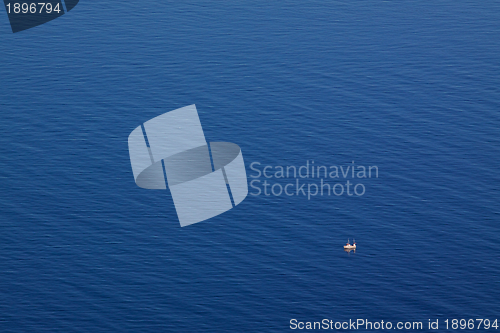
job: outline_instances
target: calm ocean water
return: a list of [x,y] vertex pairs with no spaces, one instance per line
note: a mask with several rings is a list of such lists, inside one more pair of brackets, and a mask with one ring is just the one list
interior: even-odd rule
[[[365,319],[373,321],[422,321],[458,318],[497,318],[500,310],[500,177],[498,170],[500,163],[500,4],[494,1],[396,2],[309,1],[213,3],[82,1],[72,12],[47,24],[12,35],[5,15],[1,21],[0,68],[0,332],[288,332],[290,318],[302,321]],[[238,206],[225,214],[181,229],[169,191],[146,191],[134,185],[126,138],[136,126],[162,113],[196,103],[208,141],[231,141],[241,146],[249,176],[254,174],[249,165],[256,160],[263,165],[303,165],[314,160],[316,165],[377,165],[380,177],[365,180],[366,193],[362,196],[249,196]],[[348,237],[358,242],[357,253],[346,254],[342,248]]]

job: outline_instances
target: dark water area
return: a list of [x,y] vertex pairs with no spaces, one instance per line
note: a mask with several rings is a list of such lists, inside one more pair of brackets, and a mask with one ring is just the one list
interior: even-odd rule
[[[0,332],[290,332],[290,318],[305,321],[364,319],[375,321],[423,321],[425,329],[429,319],[496,318],[500,310],[500,200],[500,136],[500,3],[492,1],[435,2],[246,2],[214,3],[82,1],[69,14],[35,28],[12,35],[6,15],[1,21],[0,68]],[[378,177],[350,180],[365,185],[365,195],[292,195],[250,195],[237,207],[209,220],[181,229],[169,191],[143,190],[134,184],[126,139],[133,129],[159,114],[195,103],[208,141],[229,141],[240,145],[250,182],[257,173],[249,167],[255,161],[264,166],[300,166],[313,162],[318,166],[378,166]],[[342,248],[348,238],[356,238],[357,252],[345,253]],[[283,185],[297,180],[272,178],[266,180]],[[320,179],[299,179],[306,184]],[[346,180],[324,179],[332,184]]]

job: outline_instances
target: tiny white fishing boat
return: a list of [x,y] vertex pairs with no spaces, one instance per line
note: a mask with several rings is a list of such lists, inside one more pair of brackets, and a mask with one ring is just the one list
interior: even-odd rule
[[351,245],[349,241],[349,238],[348,241],[346,245],[345,244],[344,249],[356,249],[356,244],[354,238],[353,240],[353,244]]

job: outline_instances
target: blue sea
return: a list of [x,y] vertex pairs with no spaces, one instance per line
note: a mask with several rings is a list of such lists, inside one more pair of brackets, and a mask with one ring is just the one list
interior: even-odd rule
[[[288,332],[311,331],[290,328],[292,318],[300,322],[367,320],[373,322],[422,322],[425,332],[429,321],[439,320],[439,332],[451,331],[451,319],[500,319],[500,3],[496,1],[230,1],[99,2],[82,0],[70,13],[40,26],[13,35],[5,13],[0,23],[0,332]],[[257,173],[249,167],[254,161],[263,166],[301,166],[310,163],[327,166],[378,166],[378,177],[352,181],[363,183],[367,191],[361,196],[249,195],[241,204],[221,215],[181,229],[170,192],[141,189],[135,184],[126,141],[133,128],[165,112],[196,103],[207,141],[227,141],[240,145],[250,182]],[[357,242],[357,253],[342,250],[348,238]],[[279,179],[281,185],[296,179]]]

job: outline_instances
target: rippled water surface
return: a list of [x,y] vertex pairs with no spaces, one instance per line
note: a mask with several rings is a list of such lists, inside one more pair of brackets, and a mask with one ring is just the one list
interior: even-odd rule
[[[262,2],[97,2],[83,0],[71,13],[44,25],[12,35],[6,17],[0,21],[0,115],[0,331],[5,332],[286,332],[292,317],[302,321],[365,319],[376,321],[407,321],[455,318],[495,318],[500,312],[499,222],[500,108],[500,6],[496,1],[423,3],[316,1]],[[249,164],[302,166],[313,161],[317,165],[377,165],[380,177],[363,180],[367,192],[362,196],[249,196],[238,206],[225,214],[181,229],[169,191],[147,191],[134,185],[126,138],[135,127],[159,114],[196,103],[207,141],[232,141],[241,147],[249,175],[255,175]],[[355,237],[358,247],[356,254],[341,250],[347,239]]]

